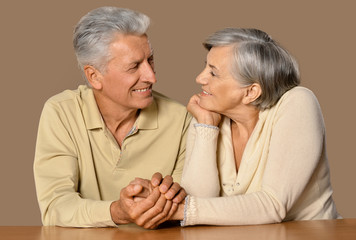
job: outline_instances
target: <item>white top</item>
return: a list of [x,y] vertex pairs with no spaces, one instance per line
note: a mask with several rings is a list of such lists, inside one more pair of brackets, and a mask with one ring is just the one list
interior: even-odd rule
[[227,117],[223,118],[220,129],[212,126],[197,124],[195,118],[191,124],[187,140],[186,160],[181,183],[189,195],[186,201],[183,225],[205,224],[224,225],[239,225],[272,223],[291,220],[329,219],[339,218],[333,199],[326,152],[325,129],[320,106],[314,94],[308,89],[301,87],[295,87],[284,94],[273,108],[260,112],[259,119],[251,136],[246,145],[238,172],[236,170],[231,135],[230,121]]

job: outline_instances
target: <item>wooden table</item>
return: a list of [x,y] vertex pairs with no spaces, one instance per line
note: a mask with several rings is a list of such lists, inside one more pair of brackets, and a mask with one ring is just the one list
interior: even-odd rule
[[133,239],[144,240],[148,239],[161,240],[178,240],[182,239],[187,240],[204,240],[217,239],[221,240],[228,239],[239,239],[248,240],[252,239],[265,240],[263,239],[272,240],[286,239],[290,240],[299,239],[326,240],[330,239],[341,240],[356,240],[356,219],[344,219],[340,220],[328,220],[288,222],[277,224],[273,224],[249,226],[231,226],[227,227],[205,226],[180,227],[176,226],[163,228],[155,230],[146,230],[133,225],[123,226],[119,228],[71,228],[53,227],[31,226],[4,226],[0,227],[0,240],[83,240],[105,240],[118,239],[128,240]]

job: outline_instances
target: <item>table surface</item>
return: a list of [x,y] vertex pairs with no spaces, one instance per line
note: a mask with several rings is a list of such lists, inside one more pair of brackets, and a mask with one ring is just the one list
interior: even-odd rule
[[0,240],[58,240],[69,240],[73,239],[78,240],[94,240],[123,239],[128,240],[133,239],[144,240],[148,239],[161,240],[178,240],[182,239],[187,240],[201,240],[217,239],[221,240],[228,239],[244,239],[242,240],[256,239],[260,240],[267,239],[275,240],[284,239],[292,240],[297,239],[311,239],[316,240],[320,239],[325,240],[332,239],[343,240],[345,239],[356,240],[356,219],[339,219],[337,220],[326,220],[304,221],[287,222],[276,224],[257,225],[245,226],[201,226],[181,227],[177,226],[167,227],[155,230],[146,230],[136,226],[131,225],[121,226],[118,228],[70,228],[54,227],[32,226],[0,226]]

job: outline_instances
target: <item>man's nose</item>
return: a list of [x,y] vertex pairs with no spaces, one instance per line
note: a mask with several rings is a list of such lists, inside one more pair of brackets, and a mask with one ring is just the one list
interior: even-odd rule
[[152,66],[148,63],[145,63],[142,67],[141,77],[143,81],[152,83],[152,84],[157,82],[154,70]]

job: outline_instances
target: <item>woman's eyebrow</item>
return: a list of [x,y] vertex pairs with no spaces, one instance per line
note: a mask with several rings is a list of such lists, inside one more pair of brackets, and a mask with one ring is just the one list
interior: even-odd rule
[[216,70],[218,70],[214,65],[210,64],[208,66],[213,69]]

